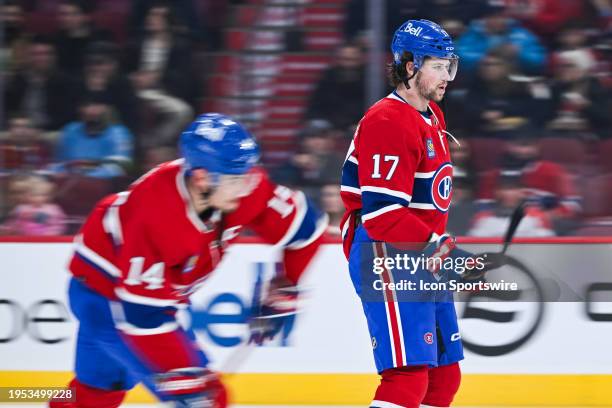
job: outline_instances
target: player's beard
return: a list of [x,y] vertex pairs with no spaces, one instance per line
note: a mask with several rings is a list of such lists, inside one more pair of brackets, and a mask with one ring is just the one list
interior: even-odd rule
[[421,72],[418,70],[415,79],[415,85],[418,92],[421,97],[428,100],[436,102],[440,102],[444,95],[438,97],[437,93],[438,87],[434,85],[433,89],[428,89],[421,79]]

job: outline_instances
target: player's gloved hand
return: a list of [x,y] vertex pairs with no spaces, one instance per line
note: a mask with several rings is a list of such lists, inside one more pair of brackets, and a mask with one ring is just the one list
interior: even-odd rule
[[[473,281],[482,279],[488,271],[501,267],[506,263],[506,256],[500,253],[494,253],[488,252],[476,254],[463,250],[456,245],[456,239],[448,234],[444,234],[427,246],[424,251],[425,256],[432,259],[438,259],[438,262],[433,262],[429,265],[428,270],[433,273],[440,273],[447,272],[454,273],[460,280]],[[445,265],[452,265],[461,266],[461,271],[459,272],[454,268],[449,268]],[[453,262],[445,262],[450,258]]]
[[273,339],[282,329],[287,322],[297,313],[298,291],[297,287],[292,283],[283,277],[278,277],[273,279],[270,283],[268,292],[259,306],[252,311],[252,316],[249,321],[250,336],[249,343],[254,343],[258,345],[263,345],[264,341]]

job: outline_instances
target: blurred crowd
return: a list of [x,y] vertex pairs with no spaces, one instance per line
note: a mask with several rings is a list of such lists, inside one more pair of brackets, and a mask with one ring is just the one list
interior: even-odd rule
[[[368,52],[377,46],[386,51],[394,29],[409,18],[426,18],[438,22],[454,37],[460,61],[458,78],[449,86],[443,105],[449,130],[461,143],[452,145],[455,170],[449,231],[456,235],[495,237],[504,233],[512,209],[522,200],[529,202],[528,213],[518,230],[518,236],[540,237],[560,235],[612,235],[612,108],[611,103],[612,1],[606,0],[386,0],[386,33],[377,45],[367,31],[367,0],[337,0],[345,12],[339,26],[343,44],[334,51],[332,63],[321,74],[309,95],[298,134],[285,161],[268,166],[276,182],[301,188],[331,216],[330,234],[340,235],[338,226],[343,209],[339,185],[340,169],[354,130],[367,106],[365,87]],[[213,55],[227,50],[223,30],[235,7],[262,4],[267,0],[115,0],[101,1],[61,0],[5,0],[2,6],[3,40],[0,52],[3,95],[0,143],[0,235],[57,235],[74,233],[97,198],[124,188],[144,171],[176,157],[175,143],[181,130],[202,110],[208,76]],[[286,0],[300,7],[319,4],[319,0]],[[284,52],[300,52],[291,44]]]

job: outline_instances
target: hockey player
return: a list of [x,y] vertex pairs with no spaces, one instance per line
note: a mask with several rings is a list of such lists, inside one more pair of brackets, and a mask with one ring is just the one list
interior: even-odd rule
[[257,167],[259,148],[252,136],[237,122],[222,114],[202,114],[182,133],[179,144],[183,159],[162,164],[139,179],[127,191],[112,195],[99,202],[75,239],[76,248],[69,267],[73,276],[69,289],[70,305],[80,324],[77,341],[75,377],[70,384],[76,391],[76,403],[51,402],[51,407],[118,407],[129,389],[141,381],[162,401],[168,401],[179,407],[226,407],[227,399],[225,390],[217,375],[207,368],[208,359],[196,343],[193,331],[182,327],[176,319],[177,311],[187,304],[189,295],[202,285],[220,262],[227,247],[244,228],[250,228],[267,242],[283,248],[284,274],[274,279],[261,303],[260,314],[257,318],[258,341],[274,336],[282,328],[283,318],[294,313],[297,299],[296,283],[317,250],[328,219],[308,203],[303,193],[272,184],[262,169]]
[[[441,301],[413,302],[398,302],[397,293],[383,289],[380,301],[366,298],[361,273],[365,265],[373,265],[368,260],[384,257],[401,245],[421,243],[425,253],[441,258],[471,255],[455,247],[455,239],[445,234],[452,187],[452,167],[449,151],[449,138],[443,114],[437,104],[443,97],[448,83],[454,79],[458,64],[451,37],[438,25],[428,20],[409,20],[397,29],[392,42],[393,62],[390,68],[390,79],[396,90],[372,106],[361,119],[343,165],[341,192],[346,209],[341,226],[345,252],[354,286],[361,298],[370,333],[376,365],[382,379],[370,407],[387,408],[430,406],[449,407],[460,384],[460,369],[457,362],[464,358],[452,295],[445,293]],[[491,261],[486,261],[483,268],[456,275],[461,279],[479,279],[486,270],[497,266]],[[387,270],[380,275],[385,283],[394,282],[393,272]]]

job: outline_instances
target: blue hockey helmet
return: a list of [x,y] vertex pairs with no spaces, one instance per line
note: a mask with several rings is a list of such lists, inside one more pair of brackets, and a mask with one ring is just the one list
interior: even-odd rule
[[179,145],[180,151],[188,169],[202,168],[214,174],[220,174],[239,175],[248,172],[258,161],[260,156],[259,149],[255,139],[242,125],[225,115],[217,113],[206,113],[198,116],[180,136]]
[[422,19],[420,20],[409,20],[400,26],[395,33],[391,45],[391,50],[393,54],[394,64],[400,64],[403,53],[406,51],[412,53],[415,69],[420,69],[426,56],[450,60],[449,73],[451,82],[457,73],[458,57],[454,52],[455,48],[452,39],[448,33],[437,24],[428,20]]

